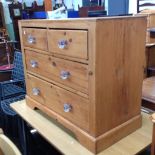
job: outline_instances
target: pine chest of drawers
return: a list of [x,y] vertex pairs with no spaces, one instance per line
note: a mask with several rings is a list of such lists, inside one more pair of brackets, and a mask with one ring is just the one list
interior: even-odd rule
[[141,104],[141,95],[143,75],[143,65],[145,47],[146,25],[146,17],[114,17],[112,18],[70,19],[66,20],[27,20],[19,22],[21,42],[24,60],[27,92],[26,103],[32,108],[38,108],[52,117],[64,126],[73,132],[80,143],[92,152],[97,153],[134,131],[141,126],[141,114],[140,110]]

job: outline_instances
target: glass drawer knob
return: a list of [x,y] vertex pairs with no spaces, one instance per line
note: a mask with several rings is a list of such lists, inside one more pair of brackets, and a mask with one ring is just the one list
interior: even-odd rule
[[59,39],[58,44],[59,49],[65,49],[66,48],[68,44],[67,40],[60,40]]
[[61,71],[60,76],[61,79],[64,80],[68,79],[70,76],[70,72],[66,71]]
[[38,67],[38,62],[34,60],[31,60],[30,63],[32,68],[34,68]]
[[72,106],[69,104],[65,103],[64,106],[64,112],[66,112],[66,113],[71,111],[72,110]]
[[29,44],[34,44],[36,40],[35,37],[31,36],[33,35],[28,35],[28,36],[27,40]]
[[38,96],[40,94],[40,90],[38,88],[34,88],[33,87],[32,92],[34,96]]

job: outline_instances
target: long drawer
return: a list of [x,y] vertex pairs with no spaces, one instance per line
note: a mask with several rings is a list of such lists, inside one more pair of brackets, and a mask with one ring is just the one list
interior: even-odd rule
[[26,50],[25,52],[26,58],[26,65],[27,71],[32,71],[30,72],[36,73],[49,79],[60,83],[64,85],[72,88],[83,93],[88,94],[88,65],[78,63],[66,60],[61,59],[46,55],[31,51]]
[[47,51],[47,31],[46,29],[42,29],[28,28],[23,28],[22,30],[23,36],[22,34],[23,38],[23,43],[25,47],[28,47],[37,49]]
[[88,131],[89,129],[89,105],[88,100],[82,97],[63,89],[58,87],[54,85],[44,81],[31,75],[27,75],[27,92],[28,96],[47,107],[56,112],[62,116],[66,118],[70,121],[74,123],[80,127]]
[[88,59],[88,46],[87,35],[87,31],[83,30],[48,30],[47,37],[48,35],[48,42],[49,52],[50,52],[54,53],[71,57],[79,58],[84,59]]

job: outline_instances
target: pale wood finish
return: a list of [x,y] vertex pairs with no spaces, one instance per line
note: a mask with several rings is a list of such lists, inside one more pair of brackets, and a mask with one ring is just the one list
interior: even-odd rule
[[[106,148],[135,130],[140,127],[141,123],[140,105],[141,101],[141,93],[143,76],[144,64],[146,28],[146,18],[141,16],[137,17],[119,17],[82,19],[56,20],[46,20],[38,22],[38,20],[26,21],[20,21],[20,29],[27,27],[35,27],[35,24],[39,24],[43,26],[42,28],[47,29],[48,45],[48,50],[43,55],[43,51],[36,51],[35,47],[30,50],[24,50],[28,47],[22,46],[27,63],[25,64],[26,72],[32,74],[31,77],[36,76],[51,83],[51,85],[55,84],[58,90],[65,89],[71,93],[77,93],[79,100],[82,96],[77,92],[86,93],[88,96],[88,101],[87,106],[89,122],[82,126],[82,128],[73,121],[69,121],[70,118],[65,119],[58,111],[54,111],[44,104],[41,104],[42,100],[36,99],[29,95],[30,91],[28,89],[27,104],[33,108],[37,107],[59,121],[62,124],[69,129],[73,131],[80,143],[93,152],[96,153]],[[63,68],[65,66],[69,70],[74,71],[75,77],[80,77],[74,79],[76,83],[66,82],[63,83],[53,76],[50,77],[49,71],[51,67],[49,61],[53,60]],[[64,38],[61,36],[66,36],[67,40],[72,39],[71,45],[75,41],[76,44],[68,47],[65,52],[71,48],[75,50],[64,57],[64,61],[62,56],[66,54],[60,54],[57,48],[57,43],[59,39]],[[40,67],[33,69],[29,67],[29,62],[32,57],[44,66],[40,71]],[[61,68],[57,69],[54,69],[52,73],[58,76],[60,72]],[[84,64],[79,59],[87,59],[88,65]],[[49,104],[55,102],[49,99],[51,98],[47,96]],[[42,84],[36,80],[36,86],[40,86]],[[27,87],[33,87],[29,82],[27,82]],[[56,94],[54,89],[51,94],[52,95]],[[68,96],[71,100],[74,95]],[[37,30],[39,30],[39,26],[36,26]],[[45,90],[44,85],[41,89]],[[66,97],[63,95],[62,100]],[[84,47],[83,40],[86,45]],[[87,51],[83,49],[87,47]],[[85,132],[86,129],[88,131],[89,128],[89,132]],[[57,53],[59,54],[53,54],[53,52]],[[75,57],[77,57],[76,62],[75,61]],[[85,56],[86,52],[88,57]],[[52,40],[54,44],[51,44]],[[56,50],[52,50],[53,47]],[[75,40],[81,38],[80,40]]]
[[[49,117],[40,111],[33,110],[31,109],[26,105],[24,100],[22,101],[11,104],[11,107],[25,120],[33,127],[37,129],[37,130],[51,145],[55,146],[58,150],[64,154],[71,155],[94,155],[86,149],[74,138],[73,138],[72,134],[65,129],[58,123],[57,123],[50,117]],[[151,144],[152,134],[152,124],[150,120],[150,115],[143,113],[142,112],[143,120],[142,127],[123,139],[111,146],[107,149],[99,153],[98,155],[134,155],[140,152],[150,145]]]
[[141,126],[141,116],[137,116],[122,124],[111,130],[105,134],[102,135],[96,138],[93,137],[83,130],[82,130],[66,119],[65,119],[60,115],[52,110],[43,105],[38,102],[27,96],[26,99],[26,101],[27,105],[33,109],[36,108],[38,108],[53,118],[55,118],[56,121],[60,123],[65,127],[73,132],[75,136],[81,144],[87,148],[87,149],[96,154],[96,153],[101,151],[105,149],[113,144],[119,140],[132,132]]
[[[133,19],[134,20],[126,19],[122,22],[119,20],[101,21],[97,23],[97,32],[96,45],[97,49],[96,58],[96,71],[95,75],[97,78],[95,82],[96,87],[95,91],[96,97],[96,125],[96,135],[106,132],[120,124],[127,121],[133,117],[140,115],[141,99],[141,93],[142,87],[144,62],[145,46],[145,35],[146,25],[145,20],[141,19],[137,20]],[[137,28],[138,25],[142,25],[138,29]],[[100,31],[100,30],[103,26],[105,28]],[[102,119],[104,114],[104,118],[109,118],[107,119]],[[100,82],[105,81],[107,82]],[[138,35],[134,34],[140,34]]]
[[[30,75],[28,75],[27,80],[27,92],[28,96],[29,96],[40,103],[61,115],[82,128],[88,131],[89,131],[89,105],[88,100],[84,98],[70,92],[58,87],[39,79],[34,77]],[[65,103],[68,104],[70,104],[72,108],[70,113],[69,111],[68,113],[64,112],[64,107],[63,107]],[[35,88],[36,88],[40,90],[40,93],[37,95],[33,95],[32,89]]]
[[141,12],[137,15],[146,15],[147,19],[147,24],[146,39],[146,43],[155,43],[155,35],[151,35],[149,30],[150,28],[154,28],[155,26],[155,12],[152,10],[145,10]]
[[0,134],[4,133],[3,132],[3,131],[0,127]]
[[[44,55],[31,51],[26,50],[26,65],[27,71],[32,71],[30,72],[36,73],[51,80],[56,81],[62,84],[70,87],[80,91],[84,93],[88,94],[88,65],[83,64],[69,61],[53,57],[52,57],[48,55]],[[65,80],[62,80],[60,77],[61,71],[68,71],[70,74],[69,78]],[[35,68],[31,67],[31,63],[30,63],[32,60],[37,62],[38,63],[38,67]]]
[[146,50],[144,62],[145,64],[144,80],[147,76],[151,76],[149,75],[149,71],[148,73],[147,70],[149,67],[153,67],[155,63],[154,64],[155,60],[154,62],[155,56],[155,51],[154,53],[155,45],[154,47],[155,43],[155,35],[154,33],[150,33],[150,29],[155,27],[155,11],[153,10],[142,10],[144,11],[140,12],[141,13],[137,15],[146,15],[147,17],[147,23],[146,38]]
[[72,123],[67,119],[66,119],[54,111],[43,105],[38,102],[37,102],[28,96],[26,96],[26,101],[27,105],[33,109],[35,108],[39,108],[40,110],[44,112],[48,115],[55,119],[58,122],[68,129],[70,131],[71,131],[73,136],[77,138],[80,143],[81,144],[86,147],[90,151],[95,153],[96,151],[96,139],[88,134],[88,132],[86,132],[81,128],[80,128],[76,125]]
[[139,15],[146,15],[147,17],[147,28],[154,28],[155,24],[155,14],[154,10],[144,10],[140,12]]
[[0,134],[0,150],[4,153],[2,154],[1,153],[0,151],[0,155],[17,155],[22,155],[18,149],[12,141],[7,137],[3,134]]
[[148,18],[149,18],[149,22],[148,27],[150,28],[154,28],[155,26],[155,13],[151,13],[153,14],[150,14]]
[[88,64],[88,60],[77,58],[71,57],[64,55],[60,55],[56,53],[51,53],[50,51],[50,53],[46,51],[40,50],[33,48],[28,47],[24,47],[23,49],[32,51],[43,54],[56,57],[61,58],[66,60],[70,60],[71,58],[71,60],[76,62],[80,62],[84,64]]
[[[28,46],[29,47],[38,49],[43,50],[45,50],[46,52],[47,48],[47,39],[46,34],[47,36],[47,31],[45,29],[41,29],[27,28],[23,28],[22,32],[23,34],[23,36],[24,46]],[[29,43],[28,41],[28,37],[30,36],[34,37],[35,41],[34,43]]]
[[35,76],[39,78],[49,82],[60,87],[65,89],[71,92],[79,95],[88,99],[89,98],[88,94],[83,93],[79,91],[66,86],[60,83],[49,79],[39,75],[40,74],[36,74],[33,72],[29,72],[28,70],[27,74],[30,74]]
[[142,94],[142,99],[146,100],[147,101],[151,101],[149,102],[155,103],[155,77],[154,76],[149,78],[144,79],[143,83]]
[[[83,59],[87,59],[88,58],[87,45],[87,31],[77,30],[48,30],[48,43],[49,51],[53,53],[56,53],[61,55],[65,55],[69,56]],[[58,42],[62,40],[64,40],[68,43],[67,44],[66,48],[62,49],[61,50],[58,46]]]
[[153,131],[152,138],[151,151],[151,155],[154,155],[155,153],[155,114],[154,112],[151,116],[151,117],[153,124]]

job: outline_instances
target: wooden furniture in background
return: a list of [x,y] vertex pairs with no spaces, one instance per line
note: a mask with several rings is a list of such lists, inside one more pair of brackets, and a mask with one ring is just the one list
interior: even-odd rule
[[154,28],[155,28],[155,10],[144,10],[139,13],[141,15],[146,15],[147,17],[147,30],[146,41],[146,45],[149,44],[147,45],[155,43],[155,35],[151,34],[151,29]]
[[142,102],[142,106],[146,107],[147,108],[151,109],[155,111],[155,76],[151,77],[144,79],[143,83],[142,92],[142,97],[143,101]]
[[[73,137],[72,133],[62,126],[57,122],[56,121],[39,110],[35,110],[35,111],[29,108],[26,104],[25,100],[11,104],[11,107],[27,122],[41,134],[49,143],[57,148],[62,154],[71,155],[92,155],[94,154],[90,152],[81,145],[80,144],[75,137]],[[150,120],[150,115],[146,114],[147,113],[142,113],[142,127],[137,130],[131,134],[98,154],[99,155],[133,155],[137,154],[145,149],[149,146],[151,145],[152,137],[152,123]]]
[[144,61],[145,67],[145,73],[144,78],[148,77],[149,76],[155,75],[155,33],[151,31],[154,30],[155,26],[155,10],[145,10],[141,11],[138,15],[146,15],[147,19],[147,23],[146,36],[146,46],[145,57]]
[[118,17],[85,19],[53,20],[25,20],[19,22],[23,56],[24,57],[27,93],[26,102],[32,108],[36,107],[47,113],[73,132],[81,144],[91,151],[97,153],[101,151],[137,129],[141,127],[141,115],[140,111],[141,105],[141,94],[143,75],[143,68],[144,48],[146,24],[145,17]]
[[88,17],[88,12],[91,11],[104,11],[104,7],[102,6],[86,6],[84,7],[79,7],[79,17]]
[[45,7],[45,11],[52,11],[52,1],[50,0],[44,0]]

